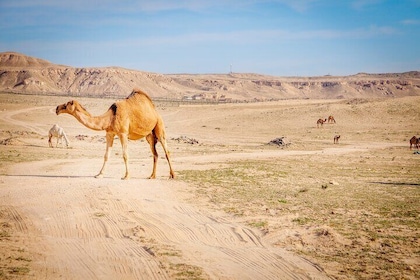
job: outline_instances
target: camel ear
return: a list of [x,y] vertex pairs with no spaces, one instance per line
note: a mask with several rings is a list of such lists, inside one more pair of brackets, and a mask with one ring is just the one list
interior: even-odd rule
[[72,105],[74,104],[74,103],[73,99],[72,101],[69,102],[71,106]]

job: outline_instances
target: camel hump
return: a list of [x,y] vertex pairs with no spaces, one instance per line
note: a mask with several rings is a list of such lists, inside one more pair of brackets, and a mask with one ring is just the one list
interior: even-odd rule
[[143,91],[140,89],[133,89],[133,91],[131,93],[126,99],[130,99],[138,96],[143,96],[147,98],[151,103],[153,103],[151,99],[148,94]]

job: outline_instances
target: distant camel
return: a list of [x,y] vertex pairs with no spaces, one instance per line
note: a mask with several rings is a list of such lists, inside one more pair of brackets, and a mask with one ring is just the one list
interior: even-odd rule
[[323,120],[324,119],[319,119],[317,122],[317,127],[319,128],[320,125],[322,128],[323,124],[327,121],[327,119]]
[[155,179],[158,156],[156,145],[158,141],[161,143],[169,165],[170,178],[174,178],[175,175],[170,162],[169,153],[167,146],[163,120],[156,110],[155,106],[149,96],[140,90],[134,90],[126,99],[118,101],[110,106],[107,112],[99,116],[94,117],[83,108],[78,102],[74,100],[56,107],[56,114],[67,113],[73,116],[82,124],[88,128],[99,131],[106,130],[106,139],[107,145],[103,165],[99,173],[95,177],[102,177],[113,145],[114,137],[118,136],[122,145],[123,155],[126,170],[123,179],[129,179],[128,158],[128,153],[127,148],[128,144],[128,140],[137,140],[145,137],[149,144],[153,155],[153,168],[152,173],[149,178]]
[[57,140],[56,147],[58,147],[59,141],[63,146],[62,139],[63,137],[64,139],[68,148],[69,143],[68,139],[64,131],[64,129],[56,124],[54,124],[52,128],[49,131],[49,135],[48,133],[49,139],[48,138],[49,147],[53,148],[52,141],[52,137],[57,137]]
[[414,147],[418,149],[419,149],[420,145],[420,138],[418,138],[415,136],[413,136],[410,140],[410,149],[412,149],[412,145],[416,146]]
[[338,142],[341,136],[339,135],[335,135],[334,138],[334,144],[338,144]]
[[331,114],[328,118],[328,123],[336,123],[336,122],[333,116]]

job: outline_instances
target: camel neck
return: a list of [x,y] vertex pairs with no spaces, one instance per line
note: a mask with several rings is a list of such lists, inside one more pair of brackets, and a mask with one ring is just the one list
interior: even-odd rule
[[77,109],[74,114],[74,116],[79,122],[85,126],[90,129],[99,131],[104,130],[106,130],[110,125],[112,116],[108,110],[105,114],[104,114],[100,116],[92,116],[89,114],[84,113]]

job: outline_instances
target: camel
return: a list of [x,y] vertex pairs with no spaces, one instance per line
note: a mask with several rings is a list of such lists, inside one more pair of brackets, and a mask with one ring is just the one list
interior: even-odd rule
[[156,110],[155,106],[149,96],[141,90],[135,89],[126,99],[115,102],[105,113],[99,116],[93,116],[89,113],[75,100],[70,101],[64,104],[57,106],[56,111],[57,115],[64,113],[72,115],[82,124],[88,128],[99,131],[106,130],[106,150],[103,165],[100,171],[94,178],[103,177],[104,171],[112,149],[114,138],[117,135],[122,145],[123,157],[125,165],[125,175],[121,179],[128,179],[130,175],[128,165],[128,153],[127,148],[128,144],[128,140],[137,140],[145,137],[149,144],[153,155],[153,168],[152,173],[149,178],[153,180],[156,176],[156,171],[158,156],[156,145],[158,141],[162,144],[170,170],[170,178],[174,178],[175,176],[171,163],[167,146],[163,120]]
[[51,129],[50,129],[48,134],[49,138],[48,139],[49,147],[53,148],[52,141],[52,137],[57,137],[57,141],[56,146],[57,148],[60,141],[62,146],[63,145],[62,140],[63,137],[66,143],[66,147],[70,146],[69,145],[69,141],[64,131],[64,129],[56,124],[54,124]]
[[339,135],[335,135],[334,138],[334,144],[338,144],[338,142],[341,136]]
[[420,138],[418,138],[415,136],[414,136],[410,139],[409,143],[410,141],[410,149],[411,151],[413,144],[415,147],[415,148],[419,149],[420,145]]
[[336,122],[333,116],[331,114],[328,118],[328,123],[336,123]]
[[319,119],[317,122],[317,127],[319,128],[320,125],[322,128],[323,124],[327,121],[327,119],[323,120],[324,119]]

